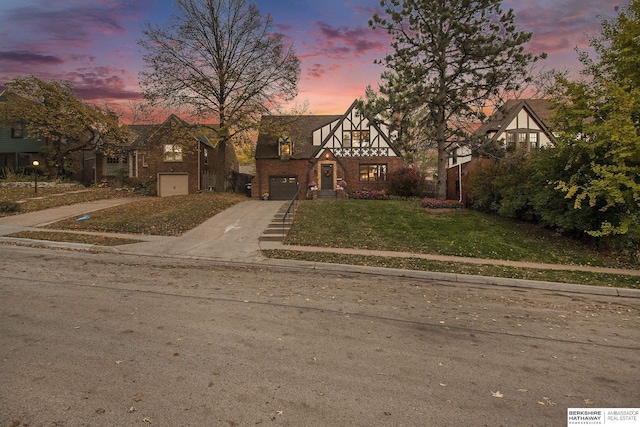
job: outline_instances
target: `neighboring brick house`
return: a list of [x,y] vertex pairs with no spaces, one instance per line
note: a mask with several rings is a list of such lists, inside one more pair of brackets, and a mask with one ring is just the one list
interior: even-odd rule
[[[555,147],[555,139],[548,127],[549,121],[553,114],[550,103],[547,99],[511,99],[495,111],[488,121],[476,130],[475,135],[485,135],[491,141],[496,141],[508,151],[518,149],[529,151],[544,147]],[[465,201],[466,178],[479,159],[473,158],[470,149],[466,147],[462,147],[453,151],[449,158],[449,167],[447,173],[447,199]]]
[[388,187],[387,176],[402,167],[403,159],[393,146],[388,127],[371,122],[357,109],[355,101],[344,115],[275,116],[263,116],[261,123],[256,149],[256,176],[252,183],[252,197],[261,197],[267,193],[272,200],[291,200],[300,189],[299,198],[305,199],[310,183],[316,183],[320,191],[335,198],[337,185],[342,181],[347,182],[347,192],[366,190],[383,190]]
[[[136,182],[156,182],[157,195],[164,196],[195,193],[215,187],[215,168],[217,157],[217,150],[212,130],[199,125],[191,125],[174,115],[170,115],[161,125],[145,125],[129,126],[134,138],[130,147],[123,150],[122,154],[96,156],[96,176],[98,180],[113,179],[120,176]],[[227,144],[226,157],[226,174],[238,172],[238,162],[233,144]]]
[[[9,171],[24,167],[31,166],[34,160],[43,161],[41,154],[43,143],[37,139],[31,138],[27,138],[27,132],[23,125],[16,124],[15,126],[0,127],[0,169],[5,170],[6,167]],[[9,102],[7,91],[0,92],[0,104]]]

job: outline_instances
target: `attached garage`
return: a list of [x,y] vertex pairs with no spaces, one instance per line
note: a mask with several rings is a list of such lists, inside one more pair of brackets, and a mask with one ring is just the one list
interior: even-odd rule
[[185,195],[189,194],[188,179],[188,173],[162,173],[158,175],[158,195],[161,197],[180,195]]
[[298,180],[297,176],[269,176],[269,199],[274,200],[291,200],[296,194],[298,190]]

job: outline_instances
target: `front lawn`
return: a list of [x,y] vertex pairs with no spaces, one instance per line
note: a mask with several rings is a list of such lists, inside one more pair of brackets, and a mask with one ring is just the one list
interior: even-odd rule
[[285,244],[309,246],[338,247],[409,252],[557,264],[584,265],[629,268],[629,264],[601,253],[590,247],[536,226],[470,210],[448,212],[430,211],[421,208],[418,201],[341,200],[343,201],[305,202],[301,203],[294,219],[294,223],[285,240]]
[[99,232],[172,236],[178,236],[200,224],[211,217],[237,203],[248,200],[245,196],[231,193],[206,193],[167,197],[151,197],[138,201],[90,213],[90,220],[78,221],[74,218],[50,224],[46,228],[69,230]]

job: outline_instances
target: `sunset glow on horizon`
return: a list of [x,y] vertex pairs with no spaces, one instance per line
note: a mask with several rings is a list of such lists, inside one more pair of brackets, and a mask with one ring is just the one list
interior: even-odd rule
[[[0,83],[5,83],[14,78],[34,75],[44,80],[65,80],[71,82],[77,95],[89,102],[105,102],[112,107],[117,106],[123,110],[128,102],[141,100],[138,74],[144,65],[136,40],[142,37],[142,27],[147,22],[163,26],[175,9],[174,3],[164,0],[142,0],[135,2],[120,0],[95,0],[90,2],[74,0],[4,0],[0,6]],[[296,104],[308,103],[310,114],[342,114],[354,100],[363,96],[367,85],[377,88],[383,67],[372,63],[389,52],[389,38],[385,31],[369,29],[367,22],[375,12],[382,13],[378,0],[323,1],[299,0],[255,0],[261,12],[272,16],[275,30],[283,35],[285,42],[293,44],[302,68]],[[543,0],[536,2],[513,0],[503,2],[503,9],[514,8],[518,29],[533,32],[533,37],[527,48],[534,54],[547,53],[549,58],[540,64],[543,69],[580,69],[575,48],[588,49],[588,35],[599,35],[601,19],[616,16],[615,6],[623,6],[622,2],[603,2],[599,0]]]

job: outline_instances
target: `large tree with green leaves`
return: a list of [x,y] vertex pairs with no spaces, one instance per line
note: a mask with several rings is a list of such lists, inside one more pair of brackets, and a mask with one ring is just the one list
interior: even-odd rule
[[61,177],[66,170],[76,170],[79,166],[73,161],[75,152],[100,149],[105,152],[116,152],[122,145],[127,143],[129,138],[128,128],[120,123],[116,114],[108,109],[86,103],[74,94],[72,86],[69,82],[45,81],[33,76],[12,79],[8,84],[7,94],[9,101],[3,105],[0,120],[10,126],[23,126],[28,137],[43,141],[43,154],[49,169]]
[[596,207],[605,214],[597,229],[588,230],[592,235],[601,236],[627,233],[640,225],[640,0],[632,0],[613,20],[603,20],[601,34],[590,38],[591,45],[595,51],[594,58],[585,52],[579,52],[580,59],[585,66],[583,71],[584,79],[575,82],[559,75],[553,99],[556,109],[555,128],[559,133],[558,141],[570,154],[566,167],[574,172],[569,178],[558,182],[558,188],[566,193],[566,198],[573,200],[575,209],[581,209],[585,206]]
[[284,102],[292,100],[297,94],[297,85],[300,73],[299,61],[290,45],[285,44],[281,35],[273,32],[272,17],[261,15],[257,7],[244,0],[176,0],[178,11],[164,28],[148,24],[139,43],[146,52],[143,56],[147,67],[140,75],[144,95],[149,101],[195,115],[202,124],[212,120],[218,123],[219,147],[216,169],[216,191],[223,191],[225,174],[225,146],[246,131],[256,128],[261,116],[278,109]]
[[385,29],[392,38],[391,45],[393,52],[380,61],[387,69],[383,74],[378,96],[369,97],[373,109],[378,111],[387,110],[389,115],[405,127],[404,135],[414,139],[421,139],[424,145],[438,147],[438,198],[446,198],[446,175],[448,155],[452,145],[462,145],[469,136],[464,124],[486,118],[484,109],[488,99],[505,91],[513,90],[528,78],[529,65],[537,58],[524,50],[524,45],[531,39],[531,33],[517,31],[513,10],[503,11],[500,0],[381,0],[380,4],[385,10],[385,15],[375,15],[369,23],[371,27]]

